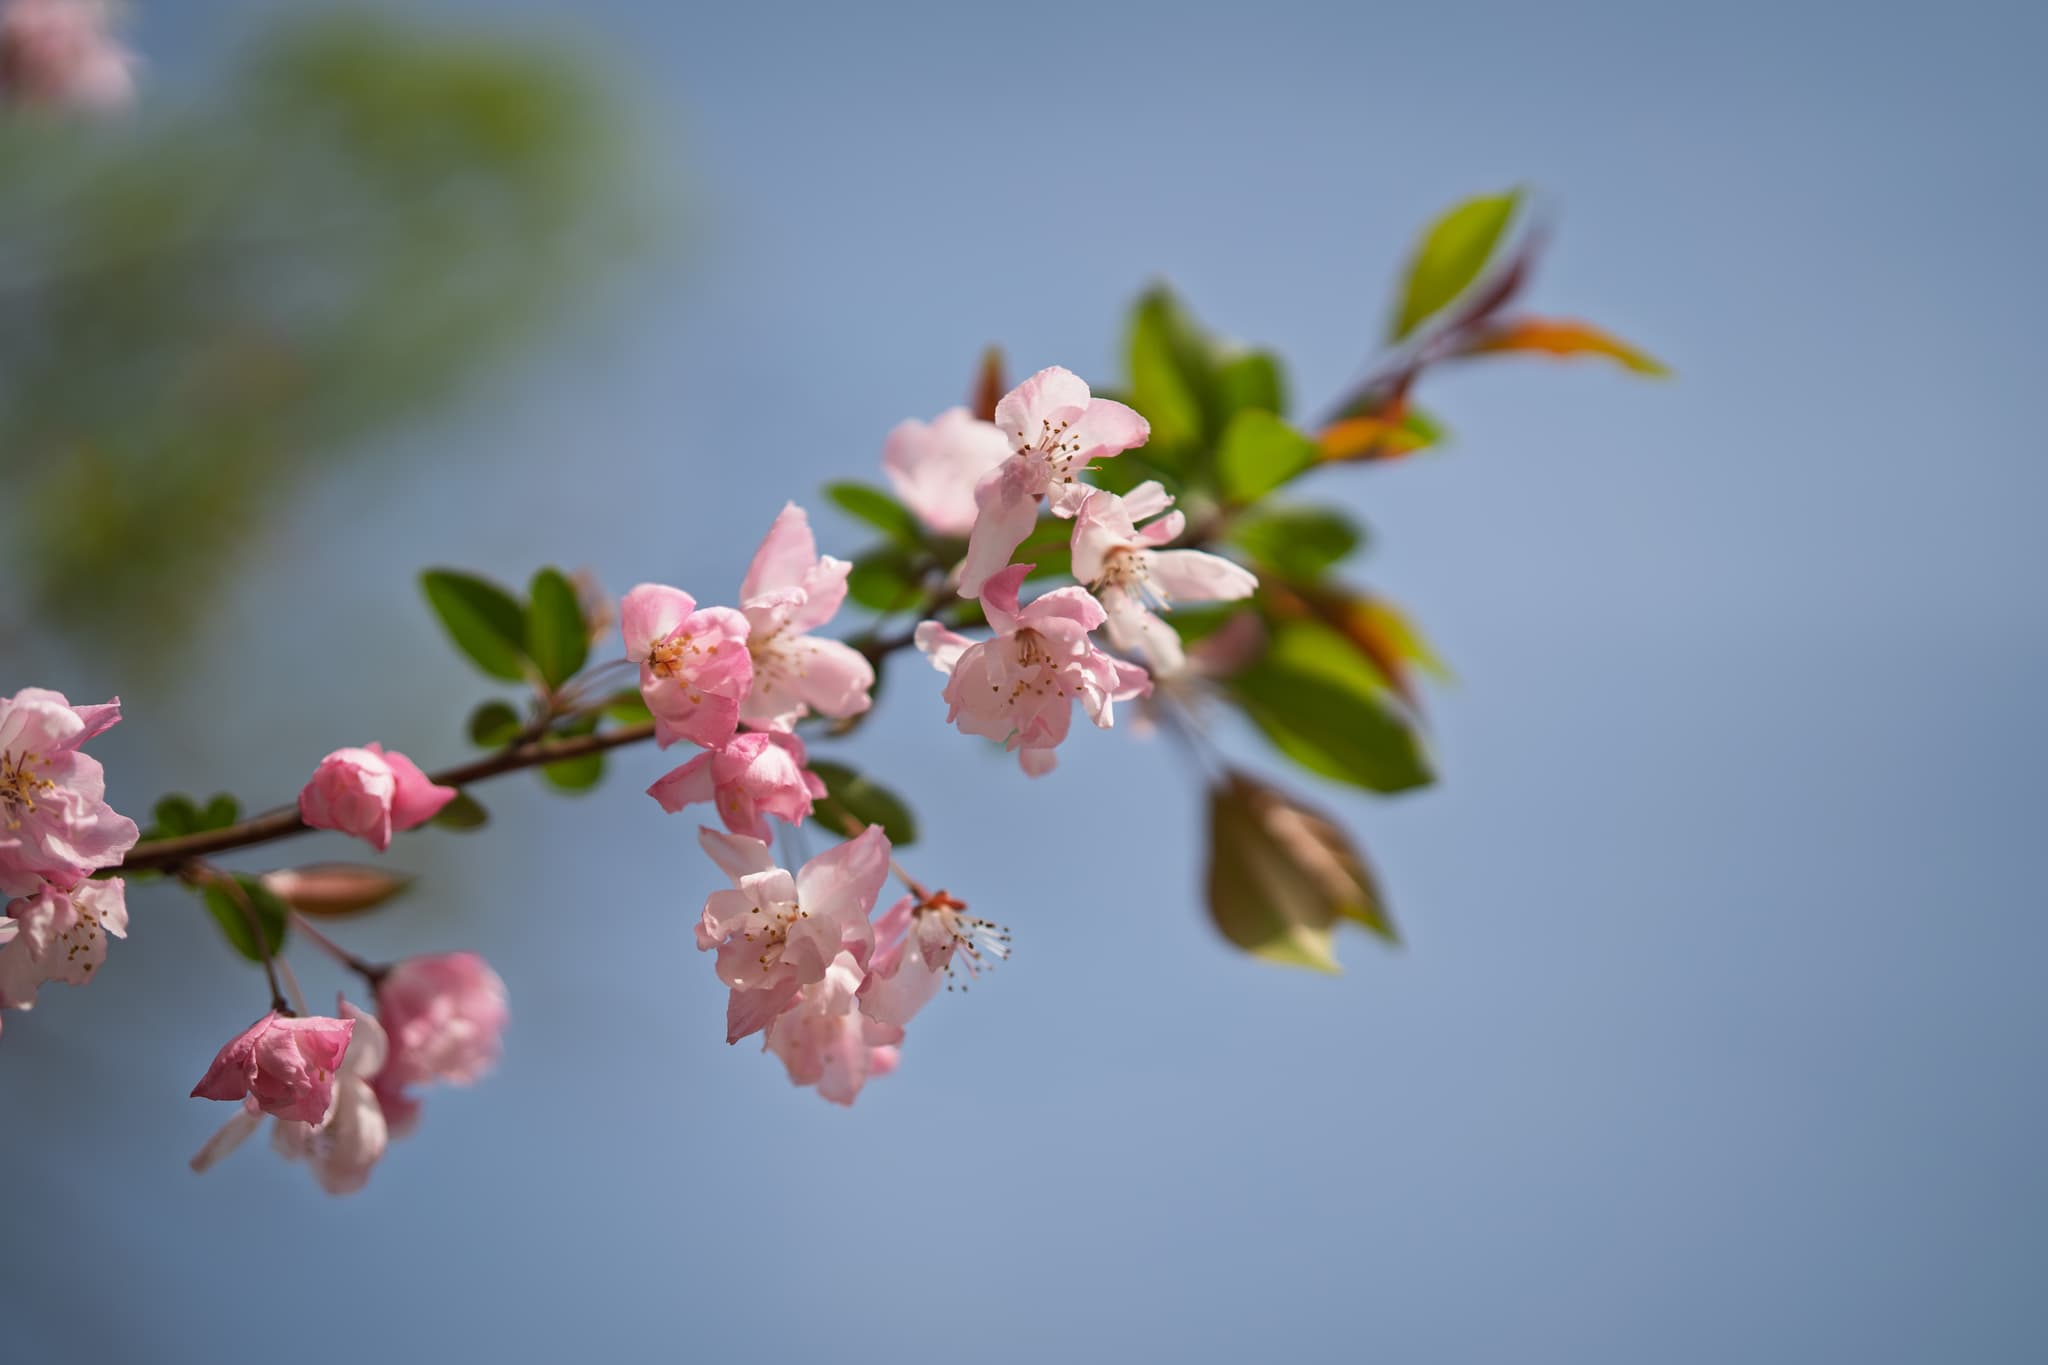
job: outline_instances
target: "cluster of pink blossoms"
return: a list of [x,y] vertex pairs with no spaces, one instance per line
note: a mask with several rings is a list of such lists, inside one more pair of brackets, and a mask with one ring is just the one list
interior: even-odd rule
[[412,957],[374,973],[375,1014],[338,997],[336,1017],[294,1017],[272,1010],[223,1047],[194,1089],[193,1097],[240,1102],[240,1108],[190,1162],[195,1171],[204,1171],[241,1144],[268,1115],[274,1119],[273,1145],[281,1155],[307,1163],[323,1191],[344,1195],[362,1187],[392,1138],[405,1136],[417,1122],[420,1103],[411,1088],[437,1082],[470,1085],[496,1064],[509,1015],[504,984],[481,958],[468,952]]
[[[808,714],[845,719],[868,709],[874,676],[867,658],[844,644],[815,636],[844,600],[848,563],[818,553],[803,511],[786,506],[754,557],[735,607],[704,607],[676,588],[645,584],[626,594],[620,622],[662,745],[686,738],[706,750],[649,788],[666,811],[710,802],[729,832],[703,828],[700,843],[733,883],[707,899],[695,936],[728,989],[727,1041],[760,1034],[796,1083],[850,1105],[868,1078],[893,1070],[906,1023],[957,969],[972,973],[1007,954],[1008,936],[948,895],[918,887],[875,914],[893,862],[883,830],[871,826],[790,873],[770,853],[770,816],[795,826],[825,794],[794,728]],[[1055,367],[1032,376],[998,403],[993,424],[954,408],[929,423],[905,421],[888,435],[882,465],[905,502],[935,535],[967,538],[957,592],[978,600],[992,634],[975,641],[932,619],[918,625],[914,642],[944,674],[948,719],[964,732],[1002,742],[1032,776],[1051,770],[1076,706],[1099,728],[1112,725],[1114,704],[1150,694],[1152,675],[1186,667],[1177,635],[1155,614],[1177,600],[1227,600],[1249,595],[1256,579],[1230,561],[1198,551],[1164,549],[1185,527],[1156,482],[1121,497],[1081,482],[1092,465],[1145,442],[1148,424],[1125,404],[1094,398],[1079,377]],[[1076,522],[1071,543],[1078,585],[1021,600],[1030,565],[1010,562],[1045,507]]]
[[[1155,613],[1178,602],[1243,599],[1257,587],[1253,574],[1225,558],[1197,550],[1160,548],[1183,534],[1184,520],[1159,484],[1147,481],[1122,497],[1080,481],[1093,464],[1143,444],[1150,437],[1146,420],[1121,402],[1093,397],[1084,380],[1056,366],[1033,375],[997,403],[993,423],[979,422],[957,408],[927,424],[903,423],[891,434],[883,465],[904,500],[936,533],[969,535],[958,592],[979,599],[993,635],[975,642],[932,620],[919,625],[915,643],[949,679],[944,691],[951,721],[964,733],[995,739],[1016,753],[1025,773],[1050,772],[1077,705],[1097,728],[1112,725],[1114,703],[1150,695],[1153,675],[1170,676],[1187,667],[1177,633]],[[1010,562],[1037,522],[1041,507],[1076,522],[1071,541],[1073,573],[1083,586],[1054,589],[1025,604],[1019,595],[1032,566]],[[1115,650],[1143,655],[1146,667],[1095,644],[1099,628]]]
[[139,837],[136,824],[107,805],[102,764],[82,751],[84,744],[119,721],[119,700],[74,708],[62,694],[41,689],[27,689],[0,701],[0,902],[0,1009],[31,1009],[43,982],[85,985],[104,962],[108,937],[126,937],[125,881],[93,874],[119,865]]

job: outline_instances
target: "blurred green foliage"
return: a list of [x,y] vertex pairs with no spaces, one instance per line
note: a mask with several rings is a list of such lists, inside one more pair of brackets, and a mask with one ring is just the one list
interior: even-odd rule
[[356,16],[324,16],[275,28],[198,101],[96,125],[24,120],[0,124],[0,300],[0,468],[10,487],[7,567],[35,617],[96,633],[117,630],[160,662],[273,508],[313,471],[363,454],[372,437],[443,402],[559,312],[633,236],[637,214],[626,192],[623,128],[597,77],[551,50]]

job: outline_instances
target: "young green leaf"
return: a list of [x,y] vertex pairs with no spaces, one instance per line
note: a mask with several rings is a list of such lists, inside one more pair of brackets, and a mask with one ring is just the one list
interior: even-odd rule
[[199,809],[191,799],[179,794],[169,794],[157,800],[153,812],[153,824],[149,834],[150,839],[180,837],[199,831],[201,817]]
[[1257,409],[1284,416],[1287,404],[1284,374],[1279,359],[1269,351],[1250,351],[1238,355],[1223,363],[1216,371],[1216,383],[1222,411],[1228,416],[1249,409]]
[[198,812],[197,829],[207,831],[223,829],[235,823],[241,814],[238,800],[230,794],[220,793],[212,797],[204,808]]
[[603,705],[601,713],[603,718],[621,726],[641,725],[652,721],[652,714],[639,690],[635,688],[626,688],[614,693]]
[[589,652],[589,630],[575,586],[558,570],[547,566],[536,573],[530,585],[530,601],[525,617],[524,652],[531,658],[550,689],[558,688],[583,668]]
[[1214,347],[1168,289],[1159,286],[1142,296],[1132,312],[1127,353],[1131,380],[1130,404],[1146,417],[1152,430],[1148,450],[1155,461],[1172,459],[1168,452],[1200,443],[1208,429],[1208,415],[1216,405]]
[[1318,444],[1269,411],[1254,408],[1241,411],[1231,418],[1219,442],[1217,465],[1219,485],[1225,498],[1236,503],[1251,503],[1277,489],[1314,465],[1320,457]]
[[[550,785],[563,792],[578,793],[592,789],[601,781],[605,768],[605,754],[597,752],[542,765],[539,769],[542,778]],[[600,719],[597,715],[591,715],[578,720],[556,732],[559,738],[578,738],[594,734]]]
[[427,599],[457,647],[489,676],[508,681],[525,681],[526,635],[525,611],[511,595],[487,580],[455,570],[434,569],[423,572],[421,582]]
[[470,740],[479,747],[498,748],[509,744],[516,739],[522,728],[520,716],[512,706],[501,700],[490,700],[479,705],[470,715],[467,728]]
[[1435,221],[1424,234],[1409,265],[1405,286],[1391,326],[1390,340],[1401,341],[1463,293],[1479,277],[1494,254],[1520,202],[1520,191],[1513,190],[1503,193],[1476,197],[1458,204]]
[[1359,527],[1345,515],[1331,508],[1307,507],[1278,507],[1257,511],[1238,520],[1231,528],[1230,540],[1252,557],[1258,564],[1291,579],[1312,582],[1356,550],[1363,538]]
[[1379,678],[1374,666],[1337,632],[1306,622],[1287,622],[1275,628],[1265,658],[1233,677],[1229,691],[1248,717],[1280,751],[1312,771],[1373,791],[1391,793],[1426,785],[1434,779],[1428,757],[1414,725]]
[[832,502],[851,517],[885,533],[894,541],[906,547],[915,547],[922,542],[922,528],[916,519],[897,499],[879,488],[858,482],[844,481],[826,485],[824,492]]
[[813,819],[840,837],[850,836],[869,824],[880,825],[894,847],[911,845],[916,839],[915,819],[907,806],[892,792],[842,764],[814,759],[809,767],[827,786],[828,796],[814,802]]
[[872,610],[885,613],[908,609],[923,600],[924,594],[915,561],[906,551],[895,547],[885,547],[855,559],[847,577],[847,593],[855,602]]
[[459,791],[457,796],[448,802],[433,819],[431,823],[438,827],[465,832],[479,829],[488,823],[489,817],[486,808],[466,791]]
[[[231,945],[250,961],[261,961],[267,955],[273,956],[283,947],[289,907],[254,877],[237,874],[232,877],[210,882],[203,887],[202,897],[207,909]],[[259,928],[263,936],[260,942],[256,934]]]

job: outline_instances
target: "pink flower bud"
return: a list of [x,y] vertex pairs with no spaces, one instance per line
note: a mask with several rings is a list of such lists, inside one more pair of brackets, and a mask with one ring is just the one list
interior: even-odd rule
[[134,56],[109,36],[110,14],[106,0],[8,0],[0,9],[0,95],[23,104],[90,110],[112,110],[128,104],[134,96]]
[[252,1097],[261,1111],[282,1119],[318,1124],[324,1121],[333,1102],[336,1075],[347,1052],[356,1021],[324,1017],[291,1018],[272,1011],[222,1048],[192,1093],[192,1097],[231,1101]]
[[471,1085],[493,1066],[501,1054],[501,1036],[509,1018],[506,989],[501,979],[479,955],[463,952],[407,958],[382,976],[377,987],[377,1012],[389,1039],[390,1057],[377,1081],[380,1091],[401,1091],[405,1086],[440,1081]]
[[428,821],[459,793],[455,788],[433,784],[409,758],[373,743],[366,747],[340,749],[325,757],[299,797],[300,816],[313,828],[333,830],[364,839],[380,852],[388,848],[393,832],[411,829]]

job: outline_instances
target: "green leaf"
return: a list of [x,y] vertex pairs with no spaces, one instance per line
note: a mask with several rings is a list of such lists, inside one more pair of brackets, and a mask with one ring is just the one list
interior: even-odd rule
[[468,735],[473,743],[483,748],[498,748],[513,743],[523,727],[519,714],[512,706],[501,700],[491,700],[480,704],[471,714],[468,721]]
[[537,571],[530,585],[530,601],[525,620],[525,650],[551,689],[559,687],[583,668],[589,652],[589,630],[576,589],[567,577],[555,568],[547,567]]
[[1339,633],[1311,622],[1287,622],[1275,628],[1265,657],[1230,680],[1230,692],[1252,722],[1286,755],[1310,770],[1375,792],[1392,793],[1429,784],[1434,777],[1428,756],[1409,717],[1383,683],[1375,667]]
[[1316,464],[1320,450],[1315,442],[1269,411],[1254,408],[1241,411],[1231,418],[1219,444],[1217,464],[1220,487],[1225,498],[1240,503],[1254,502]]
[[426,597],[456,646],[487,674],[505,681],[525,681],[525,611],[511,595],[490,581],[459,571],[436,569],[424,571],[421,580]]
[[885,613],[908,609],[923,601],[924,593],[916,562],[907,552],[895,547],[887,547],[865,555],[854,561],[847,580],[848,595],[860,605]]
[[1127,359],[1131,378],[1130,404],[1146,417],[1152,431],[1148,449],[1156,462],[1178,448],[1200,444],[1208,429],[1208,414],[1215,402],[1215,363],[1212,344],[1164,286],[1143,294],[1132,312]]
[[154,808],[151,838],[181,837],[199,831],[201,816],[195,804],[190,798],[177,794],[169,794],[159,799]]
[[[599,784],[605,771],[605,753],[597,752],[541,765],[539,769],[542,778],[550,785],[564,792],[578,793],[590,790]],[[557,732],[562,738],[578,738],[595,733],[599,717],[592,715],[579,720]]]
[[1390,942],[1398,941],[1372,874],[1344,831],[1328,818],[1280,790],[1234,770],[1211,790],[1208,900],[1212,919],[1227,940],[1266,960],[1330,972],[1339,970],[1331,941],[1339,919],[1352,919]]
[[216,830],[225,828],[235,823],[240,815],[239,801],[230,794],[220,793],[210,799],[204,809],[198,812],[197,830]]
[[1347,516],[1331,508],[1283,507],[1262,510],[1239,519],[1231,528],[1229,539],[1267,569],[1298,581],[1314,581],[1360,546],[1363,536],[1358,526]]
[[1458,204],[1434,222],[1424,234],[1411,261],[1403,294],[1392,324],[1390,338],[1397,343],[1461,295],[1478,278],[1493,255],[1520,202],[1520,191],[1476,197]]
[[[205,905],[229,942],[240,954],[252,961],[262,961],[266,955],[273,956],[283,947],[289,907],[252,876],[235,874],[229,886],[226,879],[210,882],[204,888],[202,894]],[[260,943],[256,932],[259,927],[263,936]]]
[[1235,356],[1220,366],[1216,372],[1216,383],[1223,413],[1233,415],[1248,409],[1258,409],[1283,416],[1287,406],[1284,376],[1280,360],[1269,351],[1252,351]]
[[628,688],[613,694],[604,704],[601,711],[603,718],[621,726],[631,726],[649,723],[654,718],[638,688]]
[[845,481],[828,484],[824,490],[828,498],[851,517],[884,532],[894,541],[907,547],[914,547],[922,543],[922,528],[912,513],[890,494],[876,487],[858,482]]
[[900,847],[914,843],[917,829],[911,811],[894,793],[844,765],[827,761],[812,761],[809,769],[826,784],[828,795],[814,803],[813,819],[837,835],[849,836],[868,824],[880,825],[893,846]]
[[1071,544],[1074,524],[1070,521],[1048,517],[1041,520],[1011,556],[1011,562],[1029,564],[1033,566],[1027,577],[1031,580],[1071,573]]
[[481,828],[488,823],[489,816],[485,807],[465,791],[461,791],[439,811],[432,821],[434,825],[451,830],[467,832]]

